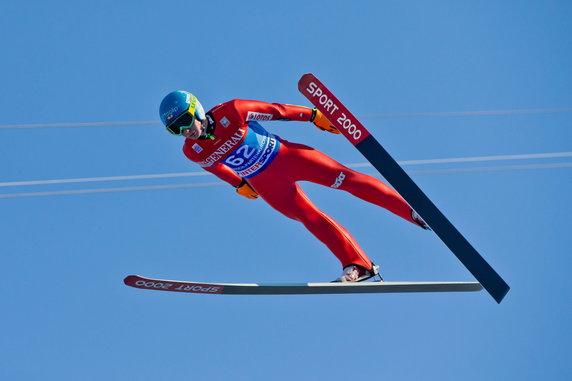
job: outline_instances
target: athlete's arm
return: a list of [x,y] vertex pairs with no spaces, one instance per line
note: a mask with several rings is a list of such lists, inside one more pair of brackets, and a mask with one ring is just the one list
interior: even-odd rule
[[257,193],[244,178],[242,178],[239,176],[231,169],[227,166],[221,163],[216,163],[211,166],[203,168],[212,173],[219,178],[233,186],[236,190],[237,194],[250,199],[255,199],[259,197]]
[[291,121],[311,121],[314,114],[312,109],[308,107],[275,103],[270,103],[252,100],[243,100],[237,99],[230,102],[242,120],[246,122],[253,121],[269,121],[274,120]]
[[225,165],[221,163],[216,163],[208,167],[203,167],[203,169],[213,174],[222,180],[226,182],[235,188],[241,185],[243,179],[238,175],[232,169]]
[[231,102],[239,116],[239,118],[246,122],[253,121],[262,121],[279,120],[288,121],[292,120],[297,121],[311,121],[315,126],[321,130],[339,134],[339,132],[327,119],[319,110],[301,106],[291,105],[276,103],[271,103],[249,100],[233,100]]

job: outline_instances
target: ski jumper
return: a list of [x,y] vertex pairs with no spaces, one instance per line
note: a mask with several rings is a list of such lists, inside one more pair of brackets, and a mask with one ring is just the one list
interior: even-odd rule
[[334,253],[344,267],[351,265],[359,265],[369,270],[373,267],[371,261],[348,231],[314,205],[298,185],[297,181],[307,181],[346,191],[359,198],[384,208],[413,223],[411,207],[398,193],[378,179],[355,171],[344,166],[323,153],[308,146],[287,141],[266,131],[258,122],[276,120],[311,121],[312,109],[306,107],[248,100],[233,100],[216,106],[206,113],[209,131],[214,139],[185,140],[183,151],[187,157],[232,186],[238,186],[244,177],[250,185],[269,205],[289,218],[299,221]]

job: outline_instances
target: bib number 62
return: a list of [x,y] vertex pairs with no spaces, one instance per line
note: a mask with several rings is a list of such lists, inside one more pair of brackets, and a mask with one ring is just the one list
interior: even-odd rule
[[256,148],[249,149],[249,146],[244,145],[235,150],[235,154],[231,155],[225,160],[225,164],[226,164],[232,167],[237,167],[243,164],[247,160],[256,152]]

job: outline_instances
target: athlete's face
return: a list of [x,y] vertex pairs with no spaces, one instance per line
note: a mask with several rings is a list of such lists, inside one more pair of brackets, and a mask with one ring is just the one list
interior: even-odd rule
[[198,139],[203,133],[205,128],[206,120],[205,121],[201,121],[196,118],[194,119],[193,125],[188,128],[182,129],[181,134],[185,137],[194,140]]

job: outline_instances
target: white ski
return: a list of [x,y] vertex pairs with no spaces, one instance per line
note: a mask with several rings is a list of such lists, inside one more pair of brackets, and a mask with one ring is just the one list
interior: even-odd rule
[[192,293],[213,294],[258,295],[312,294],[338,294],[361,293],[395,293],[428,292],[444,292],[479,291],[483,288],[479,282],[379,282],[341,283],[298,283],[270,284],[240,283],[236,284],[220,283],[204,283],[146,278],[136,275],[131,275],[124,278],[124,283],[130,287],[151,290]]

